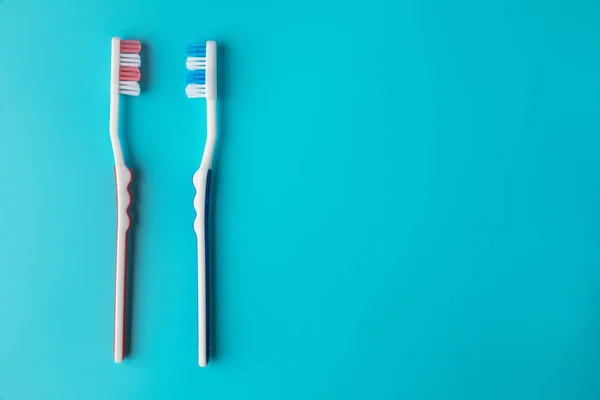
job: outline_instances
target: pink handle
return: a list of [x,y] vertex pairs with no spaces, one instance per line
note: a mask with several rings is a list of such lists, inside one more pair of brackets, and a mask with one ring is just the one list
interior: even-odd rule
[[132,180],[132,175],[130,170],[126,166],[115,167],[115,173],[117,197],[117,234],[116,257],[115,286],[114,332],[113,350],[115,362],[120,363],[123,359],[125,355],[126,319],[127,256],[127,240],[130,223],[129,207],[131,202],[130,184]]

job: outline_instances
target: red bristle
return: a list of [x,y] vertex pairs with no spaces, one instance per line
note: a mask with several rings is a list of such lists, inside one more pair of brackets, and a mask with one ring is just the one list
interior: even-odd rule
[[122,81],[139,81],[141,78],[141,73],[138,67],[120,67],[119,80]]
[[129,40],[123,40],[122,42],[121,40],[120,51],[123,53],[139,53],[141,50],[141,46],[142,48],[141,42],[137,41]]

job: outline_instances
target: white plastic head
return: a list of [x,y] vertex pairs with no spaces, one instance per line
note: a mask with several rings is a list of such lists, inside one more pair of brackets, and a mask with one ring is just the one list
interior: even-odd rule
[[186,61],[186,65],[189,71],[187,75],[187,82],[186,93],[189,98],[205,98],[215,100],[217,95],[216,56],[216,43],[213,41],[207,41],[206,43],[196,44],[192,44],[188,46],[188,56]]

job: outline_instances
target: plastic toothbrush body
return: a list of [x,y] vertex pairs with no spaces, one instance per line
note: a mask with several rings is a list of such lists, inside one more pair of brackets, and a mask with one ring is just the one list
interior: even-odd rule
[[194,223],[194,229],[197,236],[198,277],[198,363],[202,368],[208,364],[208,328],[209,324],[208,305],[209,294],[208,285],[209,256],[208,245],[208,235],[209,227],[208,223],[212,158],[216,141],[216,42],[208,41],[204,44],[195,44],[188,46],[188,56],[186,64],[188,69],[186,93],[189,98],[206,98],[207,136],[200,167],[194,175],[193,180],[196,191],[193,204],[196,212],[196,217]]
[[117,221],[115,287],[113,357],[116,363],[122,362],[125,352],[126,298],[127,272],[126,266],[127,262],[127,236],[131,221],[129,214],[129,209],[131,202],[131,195],[129,189],[132,179],[131,172],[125,163],[119,138],[119,106],[120,94],[135,96],[140,94],[139,80],[140,76],[140,58],[138,53],[141,49],[141,44],[136,41],[122,41],[118,38],[112,38],[112,45],[110,101],[110,136],[114,157],[114,170],[116,183],[117,205]]

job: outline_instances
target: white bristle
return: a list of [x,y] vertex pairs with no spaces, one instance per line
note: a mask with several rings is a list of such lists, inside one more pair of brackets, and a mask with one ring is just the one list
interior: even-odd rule
[[138,82],[124,81],[119,81],[119,93],[125,95],[135,96],[139,96],[140,94],[140,86]]
[[140,54],[133,54],[121,53],[120,56],[120,66],[138,67],[138,69],[141,65],[141,59],[139,55]]
[[188,84],[186,88],[186,93],[187,97],[192,98],[201,98],[206,97],[206,85],[202,84]]
[[186,61],[186,65],[187,69],[192,70],[198,70],[205,69],[207,64],[207,61],[205,57],[188,57]]

